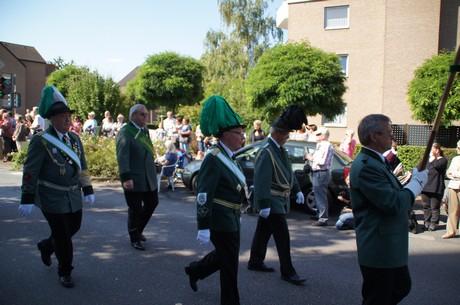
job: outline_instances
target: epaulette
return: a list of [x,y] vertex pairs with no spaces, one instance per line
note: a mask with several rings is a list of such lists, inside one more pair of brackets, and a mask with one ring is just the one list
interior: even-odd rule
[[220,148],[218,147],[216,147],[212,149],[209,153],[213,155],[214,156],[215,156],[220,152]]
[[43,130],[34,135],[37,136],[41,136],[45,134],[46,132],[46,130]]

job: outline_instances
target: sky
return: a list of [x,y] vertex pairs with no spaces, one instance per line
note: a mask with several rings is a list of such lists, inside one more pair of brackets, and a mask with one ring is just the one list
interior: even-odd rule
[[[81,0],[77,1],[65,0],[0,0],[0,8],[2,28],[0,35],[0,41],[35,47],[47,63],[60,57],[66,62],[72,61],[79,66],[85,66],[105,77],[111,77],[118,82],[137,66],[142,65],[149,56],[169,51],[199,59],[204,52],[204,40],[208,30],[225,30],[221,22],[218,10],[217,0],[95,0]],[[283,0],[275,0],[270,6],[270,14],[276,15],[276,11]]]

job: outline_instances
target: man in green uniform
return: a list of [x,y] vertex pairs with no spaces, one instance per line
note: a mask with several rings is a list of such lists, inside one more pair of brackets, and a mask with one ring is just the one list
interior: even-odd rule
[[200,117],[200,124],[202,132],[205,136],[215,135],[219,140],[217,144],[210,149],[204,159],[199,172],[197,183],[197,203],[198,239],[202,244],[211,241],[216,248],[199,261],[193,262],[184,269],[189,276],[190,286],[196,292],[198,288],[196,283],[198,279],[203,279],[220,269],[221,299],[221,304],[232,305],[240,305],[237,283],[238,261],[240,242],[240,212],[241,204],[245,199],[247,189],[244,174],[236,161],[232,159],[234,152],[243,146],[245,139],[244,126],[241,119],[221,96],[213,95],[205,102]]
[[125,197],[128,207],[128,231],[132,247],[137,250],[145,251],[143,243],[146,239],[143,232],[159,202],[157,187],[158,189],[156,170],[154,159],[153,145],[148,135],[147,120],[148,122],[148,112],[145,106],[141,104],[136,104],[130,108],[130,112],[129,116],[130,122],[123,127],[118,133],[116,141],[116,151],[121,183],[123,188]]
[[249,270],[265,272],[273,272],[274,268],[268,267],[264,264],[269,238],[273,235],[279,258],[282,279],[293,284],[300,284],[306,280],[297,274],[292,264],[290,252],[290,240],[289,231],[285,215],[289,210],[291,190],[296,194],[296,203],[304,204],[304,196],[293,173],[292,166],[288,159],[287,154],[283,146],[289,137],[290,131],[300,129],[303,123],[308,124],[304,111],[299,107],[295,105],[287,108],[285,112],[273,123],[270,129],[270,135],[262,146],[256,158],[254,177],[254,201],[256,208],[260,211],[256,230],[253,238],[248,266]]
[[30,214],[34,205],[38,206],[47,220],[51,230],[51,237],[40,241],[37,245],[41,253],[42,262],[47,266],[51,265],[51,253],[55,253],[59,263],[58,272],[61,284],[65,287],[74,287],[74,282],[71,276],[73,256],[72,236],[79,231],[82,219],[82,189],[85,202],[94,203],[94,196],[90,176],[88,171],[82,143],[78,135],[68,131],[72,122],[71,115],[73,111],[69,109],[66,100],[54,86],[48,86],[43,90],[39,108],[39,112],[41,116],[50,120],[51,125],[47,130],[37,133],[32,139],[29,146],[26,160],[24,165],[21,203],[18,210],[23,217]]

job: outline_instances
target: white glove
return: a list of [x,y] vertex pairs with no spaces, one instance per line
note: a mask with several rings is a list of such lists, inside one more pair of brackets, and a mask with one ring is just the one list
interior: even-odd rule
[[296,195],[296,203],[299,204],[304,204],[305,200],[304,196],[302,192],[298,192]]
[[426,169],[421,172],[420,172],[415,168],[414,168],[412,177],[410,181],[404,188],[409,189],[414,195],[416,197],[421,194],[422,191],[427,182],[428,178],[428,170]]
[[208,229],[204,229],[206,230],[198,230],[197,239],[200,243],[201,245],[206,244],[210,241],[210,230]]
[[30,215],[32,211],[35,204],[20,204],[18,209],[20,217],[26,217]]
[[269,216],[271,208],[264,208],[266,209],[261,209],[259,213],[259,216],[264,217],[262,218],[267,218]]
[[85,203],[89,203],[91,207],[92,206],[93,206],[95,199],[95,198],[94,194],[91,194],[84,197],[84,199]]

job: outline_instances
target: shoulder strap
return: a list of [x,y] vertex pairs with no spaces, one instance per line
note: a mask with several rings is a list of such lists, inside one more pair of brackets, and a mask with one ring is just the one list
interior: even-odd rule
[[41,136],[41,138],[52,145],[60,150],[66,155],[74,161],[81,170],[81,164],[80,159],[78,156],[71,148],[56,137],[52,135],[48,132],[44,132],[42,133],[37,134],[37,136]]

